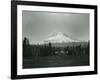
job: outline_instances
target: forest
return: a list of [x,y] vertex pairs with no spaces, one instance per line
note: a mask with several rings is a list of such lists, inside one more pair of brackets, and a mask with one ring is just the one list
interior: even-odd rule
[[32,58],[42,56],[49,56],[60,55],[75,56],[89,55],[89,42],[86,43],[88,44],[84,46],[80,45],[74,46],[58,47],[52,46],[52,43],[44,44],[30,44],[28,39],[26,38],[24,38],[23,43],[23,57],[26,58]]

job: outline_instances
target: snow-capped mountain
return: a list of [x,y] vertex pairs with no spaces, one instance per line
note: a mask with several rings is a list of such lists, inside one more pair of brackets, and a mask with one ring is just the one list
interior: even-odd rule
[[58,32],[51,34],[48,38],[41,41],[41,42],[35,44],[37,44],[42,45],[50,43],[52,43],[52,46],[56,47],[60,47],[73,46],[81,46],[79,45],[83,46],[87,46],[88,45],[88,41],[83,41],[74,39],[65,34],[61,32]]
[[53,43],[65,43],[74,42],[78,42],[78,40],[75,40],[71,38],[65,34],[61,32],[56,32],[58,33],[52,33],[54,34],[50,35],[51,36],[43,41],[46,43],[50,42]]

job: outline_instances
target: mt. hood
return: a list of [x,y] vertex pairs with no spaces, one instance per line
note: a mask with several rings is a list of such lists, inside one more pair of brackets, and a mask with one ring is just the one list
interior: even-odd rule
[[49,43],[47,42],[54,43],[65,43],[74,42],[78,42],[78,41],[71,38],[65,34],[61,32],[56,32],[58,33],[53,33],[50,37],[44,40],[45,43]]

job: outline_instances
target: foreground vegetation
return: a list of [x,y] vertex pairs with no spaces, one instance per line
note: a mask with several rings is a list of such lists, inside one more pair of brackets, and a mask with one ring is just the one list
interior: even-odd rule
[[64,66],[78,66],[85,65],[89,65],[89,43],[88,41],[86,46],[85,44],[84,46],[80,44],[81,45],[74,46],[58,47],[52,46],[52,44],[51,43],[39,45],[40,44],[34,45],[30,45],[28,40],[27,39],[26,37],[23,41],[23,68],[33,68],[48,67],[54,67],[59,66],[57,67]]

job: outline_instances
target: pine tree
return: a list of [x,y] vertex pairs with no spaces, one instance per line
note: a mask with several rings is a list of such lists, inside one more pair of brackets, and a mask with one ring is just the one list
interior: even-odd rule
[[29,39],[25,37],[23,41],[23,56],[26,58],[28,58],[32,56],[31,48],[29,44]]

